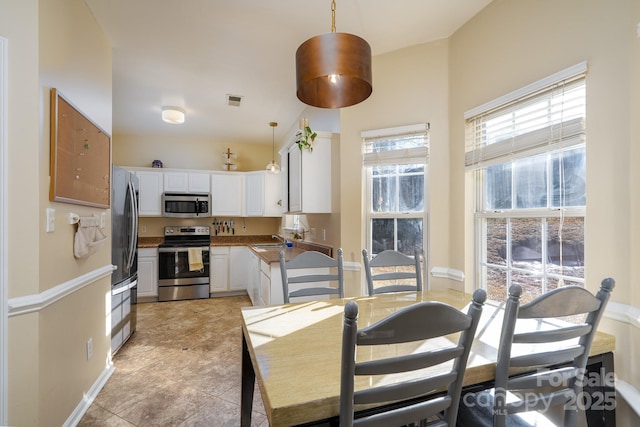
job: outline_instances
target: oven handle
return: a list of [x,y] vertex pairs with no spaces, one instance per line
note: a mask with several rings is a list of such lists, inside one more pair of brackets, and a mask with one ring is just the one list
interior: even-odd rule
[[[171,248],[160,248],[158,249],[159,253],[171,253],[184,252],[188,252],[188,248],[179,248],[173,247]],[[199,249],[203,251],[209,251],[210,247],[198,247],[194,249]]]

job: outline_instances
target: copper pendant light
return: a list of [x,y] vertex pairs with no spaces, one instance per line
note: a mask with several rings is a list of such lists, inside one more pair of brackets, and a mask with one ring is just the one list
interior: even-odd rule
[[337,108],[346,107],[360,103],[369,97],[372,92],[371,49],[368,43],[363,39],[352,34],[335,32],[335,0],[332,0],[332,24],[331,33],[322,34],[311,38],[301,44],[296,53],[296,63],[297,97],[307,105],[323,108]]

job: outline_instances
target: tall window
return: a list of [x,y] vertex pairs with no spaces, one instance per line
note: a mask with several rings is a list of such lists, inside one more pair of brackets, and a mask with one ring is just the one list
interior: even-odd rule
[[475,190],[476,276],[481,287],[487,289],[490,298],[503,301],[511,284],[520,284],[523,289],[523,301],[527,301],[542,293],[563,285],[584,285],[584,224],[586,199],[585,92],[586,64],[580,64],[521,90],[467,113],[467,139],[466,166],[474,178]]
[[416,249],[424,250],[426,215],[425,194],[427,188],[428,124],[422,124],[397,128],[363,132],[364,148],[364,164],[366,172],[367,216],[367,246],[371,254],[376,254],[388,249],[399,251],[408,255],[414,255]]

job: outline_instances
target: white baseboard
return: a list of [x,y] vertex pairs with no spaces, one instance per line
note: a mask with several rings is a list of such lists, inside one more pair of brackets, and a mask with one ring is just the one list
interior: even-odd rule
[[640,308],[633,306],[625,304],[610,301],[607,305],[605,311],[604,316],[608,318],[628,323],[636,327],[640,328]]
[[464,281],[464,272],[459,270],[449,268],[441,267],[433,267],[431,270],[431,276],[439,278],[444,278],[462,282]]
[[63,425],[63,427],[75,427],[80,421],[104,386],[115,370],[115,367],[110,363],[102,372],[87,392]]
[[616,378],[615,385],[617,394],[621,396],[633,410],[640,418],[640,391],[627,382],[617,379]]
[[358,262],[347,261],[343,261],[343,267],[345,271],[359,271],[361,268],[361,264]]

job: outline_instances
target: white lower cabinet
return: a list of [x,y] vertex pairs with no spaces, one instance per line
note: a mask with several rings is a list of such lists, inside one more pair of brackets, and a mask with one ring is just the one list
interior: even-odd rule
[[251,250],[245,246],[215,246],[210,249],[210,293],[225,292],[235,292],[247,290],[249,279],[249,269],[247,269],[247,261]]
[[229,247],[211,247],[210,252],[210,293],[228,291],[229,287],[229,273],[228,275],[229,267]]
[[246,266],[249,258],[250,249],[244,246],[231,246],[229,253],[229,271],[230,275],[229,286],[229,290],[247,290],[249,279],[249,272]]
[[[250,289],[249,294],[254,305],[279,305],[284,303],[282,280],[279,262],[268,263],[256,256],[259,260],[259,279],[255,282],[256,289]],[[330,274],[330,269],[315,269],[311,270],[305,269],[296,270],[295,275],[322,274]],[[319,296],[313,296],[298,298],[294,301],[313,301],[317,300],[328,299],[329,295],[323,295]],[[292,285],[294,290],[296,285]]]
[[282,282],[279,262],[268,263],[254,254],[257,263],[251,265],[256,267],[257,276],[252,283],[253,288],[248,291],[254,305],[275,305],[284,303],[282,286]]
[[137,294],[139,298],[150,297],[158,297],[158,250],[155,248],[140,248],[138,251],[138,290]]

